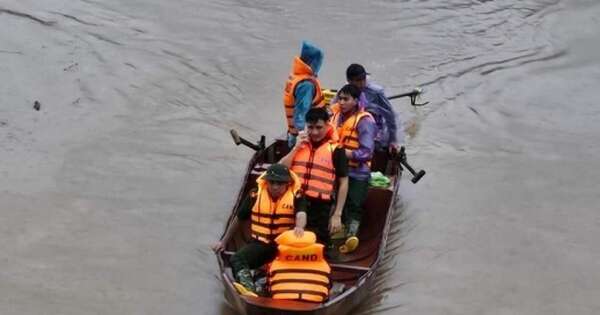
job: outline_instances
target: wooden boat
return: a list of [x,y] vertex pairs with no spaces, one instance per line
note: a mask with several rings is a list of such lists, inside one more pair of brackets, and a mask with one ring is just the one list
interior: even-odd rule
[[[377,153],[372,162],[372,171],[380,171],[391,179],[390,188],[369,188],[362,225],[359,235],[361,242],[357,250],[350,254],[338,256],[328,261],[332,269],[331,280],[338,292],[332,292],[328,300],[322,304],[288,300],[276,300],[265,297],[254,298],[239,295],[232,284],[234,280],[229,263],[230,256],[250,240],[248,223],[242,224],[239,231],[235,232],[232,238],[226,241],[225,251],[217,254],[221,277],[225,288],[225,296],[231,306],[241,314],[347,314],[366,298],[373,289],[375,273],[385,253],[386,243],[402,170],[401,163],[414,172],[405,162],[405,158],[390,159],[387,153]],[[257,150],[248,165],[237,200],[227,224],[231,224],[232,220],[237,214],[237,208],[248,191],[256,186],[256,179],[266,168],[289,152],[286,140],[277,140],[266,148],[264,138],[257,144],[253,144],[231,132],[237,144],[242,143]],[[426,172],[420,171],[413,179],[413,183],[419,180]]]

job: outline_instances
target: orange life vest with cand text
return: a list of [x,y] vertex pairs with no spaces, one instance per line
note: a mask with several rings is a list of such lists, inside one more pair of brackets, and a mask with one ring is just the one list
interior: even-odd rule
[[299,238],[295,236],[294,231],[290,230],[283,233],[275,239],[278,245],[278,254],[275,260],[270,265],[268,272],[270,290],[273,299],[284,299],[297,300],[320,303],[326,300],[329,295],[330,281],[329,276],[331,272],[331,268],[325,260],[323,256],[323,245],[316,243],[316,236],[313,232],[305,231],[303,237]]

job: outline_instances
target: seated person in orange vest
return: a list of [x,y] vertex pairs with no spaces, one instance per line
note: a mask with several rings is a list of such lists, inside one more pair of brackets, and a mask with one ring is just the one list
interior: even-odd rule
[[[338,147],[335,140],[336,134],[333,126],[328,123],[329,113],[323,108],[311,108],[306,115],[306,132],[301,132],[293,149],[279,162],[289,167],[299,176],[304,196],[307,201],[307,213],[308,221],[307,228],[316,232],[320,243],[328,244],[330,233],[341,231],[341,216],[348,189],[348,160],[343,149]],[[331,215],[332,206],[335,201],[335,209]]]
[[325,301],[329,294],[330,283],[329,276],[331,272],[330,267],[323,257],[323,245],[316,243],[316,237],[314,233],[306,231],[300,238],[292,231],[287,231],[278,236],[275,241],[278,243],[278,254],[275,260],[271,263],[268,274],[268,282],[270,287],[270,291],[273,299],[284,299],[297,300],[320,303]]
[[304,130],[305,120],[305,116],[308,110],[312,107],[323,107],[325,103],[320,84],[317,75],[321,66],[323,58],[323,54],[320,48],[307,41],[303,41],[300,56],[296,56],[293,61],[291,72],[285,85],[283,100],[288,129],[288,146],[292,148],[300,131]]
[[353,251],[357,248],[359,241],[357,236],[363,212],[363,205],[367,196],[370,174],[370,161],[373,155],[374,147],[374,139],[377,129],[373,118],[370,113],[366,112],[359,102],[361,92],[359,88],[353,85],[347,84],[338,93],[338,102],[331,107],[332,115],[331,122],[336,128],[340,146],[344,148],[346,155],[349,160],[349,175],[348,193],[343,212],[343,217],[346,230],[346,242],[338,249],[343,253],[348,253]]
[[257,179],[258,189],[251,191],[247,197],[243,200],[238,211],[237,216],[229,226],[223,238],[212,247],[214,251],[220,251],[224,249],[224,244],[239,227],[239,220],[251,220],[251,235],[253,240],[234,254],[230,261],[233,273],[237,283],[233,283],[241,294],[255,296],[256,288],[250,270],[256,269],[273,260],[277,252],[277,248],[274,240],[279,234],[292,228],[299,235],[303,235],[306,222],[306,202],[300,191],[300,182],[297,176],[282,164],[273,164]]

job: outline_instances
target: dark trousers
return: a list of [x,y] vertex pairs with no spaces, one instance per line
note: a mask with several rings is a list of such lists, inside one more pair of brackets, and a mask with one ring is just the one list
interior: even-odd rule
[[256,269],[274,260],[277,253],[277,248],[275,244],[267,244],[257,240],[253,240],[237,251],[232,257],[230,261],[233,271],[234,276],[237,276],[238,271],[244,269]]
[[362,218],[363,214],[363,206],[366,200],[369,186],[368,180],[360,180],[349,178],[348,193],[343,212],[343,222],[347,227],[351,221],[356,221],[360,222]]
[[330,201],[325,201],[309,198],[307,198],[308,203],[307,208],[307,224],[306,229],[315,233],[317,237],[318,242],[325,245],[329,244],[330,237],[329,230],[330,210],[331,212],[332,202]]

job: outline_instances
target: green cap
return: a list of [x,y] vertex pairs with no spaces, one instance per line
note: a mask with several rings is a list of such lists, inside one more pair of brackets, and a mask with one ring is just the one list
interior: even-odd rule
[[280,182],[288,182],[292,179],[291,178],[289,170],[285,165],[281,164],[273,164],[267,169],[266,174],[264,177],[267,181]]

